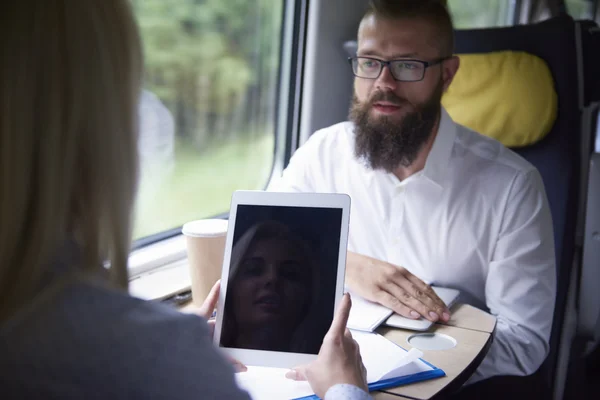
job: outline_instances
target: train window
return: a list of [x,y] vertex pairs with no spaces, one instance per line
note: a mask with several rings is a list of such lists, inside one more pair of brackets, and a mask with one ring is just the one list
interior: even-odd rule
[[510,4],[510,0],[491,0],[487,1],[475,0],[448,0],[448,6],[453,17],[455,28],[460,29],[480,28],[511,25]]
[[140,134],[139,147],[141,167],[133,239],[148,238],[177,228],[187,221],[228,212],[232,191],[239,189],[263,189],[269,179],[274,162],[276,103],[280,58],[283,0],[238,0],[224,2],[220,0],[132,0],[142,37],[146,65],[144,90],[140,107]]

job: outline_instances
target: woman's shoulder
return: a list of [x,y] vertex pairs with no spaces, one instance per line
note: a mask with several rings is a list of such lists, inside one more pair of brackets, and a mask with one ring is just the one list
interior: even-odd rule
[[[47,304],[32,312],[18,324],[0,333],[9,356],[0,363],[13,370],[13,385],[20,381],[32,388],[31,381],[35,375],[40,382],[49,382],[42,388],[36,388],[37,392],[46,392],[51,396],[64,394],[67,388],[86,397],[119,398],[143,397],[162,398],[203,393],[209,398],[247,399],[247,395],[235,386],[233,369],[214,348],[205,320],[198,316],[182,313],[172,307],[138,299],[103,286],[89,283],[79,283],[66,289]],[[52,380],[42,378],[52,376]]]

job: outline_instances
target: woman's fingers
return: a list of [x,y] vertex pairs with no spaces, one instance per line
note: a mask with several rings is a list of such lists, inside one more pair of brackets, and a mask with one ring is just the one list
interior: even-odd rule
[[351,307],[351,299],[349,293],[345,293],[343,296],[341,301],[335,314],[330,328],[327,334],[330,338],[339,337],[343,336],[347,330],[346,326],[348,320]]
[[306,371],[307,367],[308,366],[304,365],[303,366],[299,366],[286,372],[286,373],[285,377],[292,380],[299,381],[305,381],[307,380],[306,375]]
[[232,364],[233,365],[236,372],[243,372],[247,371],[247,367],[242,363],[238,360],[231,357],[229,357],[229,359]]
[[218,301],[220,289],[220,280],[218,280],[212,288],[210,292],[200,308],[197,313],[198,314],[207,319],[211,317],[214,310]]

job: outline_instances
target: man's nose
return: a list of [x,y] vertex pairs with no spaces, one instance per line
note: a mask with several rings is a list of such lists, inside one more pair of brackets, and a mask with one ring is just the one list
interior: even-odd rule
[[396,89],[398,85],[398,81],[395,80],[390,70],[389,65],[385,65],[382,70],[380,76],[377,78],[376,85],[381,91],[386,89],[392,91]]

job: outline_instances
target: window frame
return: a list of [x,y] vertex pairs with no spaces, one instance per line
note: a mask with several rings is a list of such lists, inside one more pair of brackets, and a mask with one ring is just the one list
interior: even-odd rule
[[309,0],[284,0],[284,19],[282,25],[282,44],[280,52],[279,87],[276,102],[278,106],[276,114],[276,123],[274,164],[269,178],[263,189],[267,188],[272,181],[280,175],[289,162],[293,153],[300,145],[299,136],[302,96],[302,87],[304,75],[304,63],[306,40],[306,30]]

